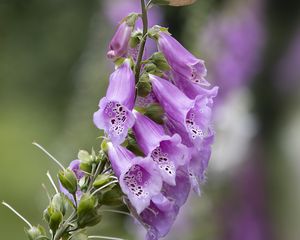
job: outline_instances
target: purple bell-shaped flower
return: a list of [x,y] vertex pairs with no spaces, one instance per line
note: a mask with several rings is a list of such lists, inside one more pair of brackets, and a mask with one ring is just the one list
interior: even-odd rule
[[134,74],[130,66],[130,60],[126,60],[115,72],[111,74],[110,79],[109,86],[107,90],[106,96],[100,100],[99,106],[99,110],[94,113],[94,123],[99,129],[103,129],[108,135],[109,139],[115,144],[121,144],[125,139],[128,133],[128,129],[132,127],[134,123],[134,117],[131,111],[132,111],[134,105],[135,97],[135,83]]

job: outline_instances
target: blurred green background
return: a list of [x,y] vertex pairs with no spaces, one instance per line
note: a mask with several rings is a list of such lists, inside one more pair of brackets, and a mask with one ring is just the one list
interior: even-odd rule
[[[79,149],[97,148],[99,131],[92,124],[92,114],[96,110],[99,99],[105,92],[108,74],[112,71],[112,66],[106,59],[107,46],[117,23],[112,23],[108,16],[113,7],[106,5],[111,0],[29,0],[25,1],[13,0],[0,0],[0,180],[1,184],[0,199],[9,203],[25,216],[33,224],[40,223],[43,210],[47,202],[41,183],[49,184],[45,174],[48,170],[54,175],[57,169],[46,156],[32,145],[33,140],[41,144],[58,159],[66,165],[75,158]],[[193,240],[248,239],[235,237],[229,233],[233,227],[226,227],[226,223],[235,217],[230,213],[240,210],[243,206],[254,206],[250,211],[257,211],[259,220],[254,222],[261,225],[263,238],[253,236],[253,240],[266,239],[299,240],[300,208],[299,204],[300,198],[299,184],[300,178],[299,149],[300,119],[299,68],[296,81],[289,81],[288,76],[284,75],[277,81],[279,63],[284,57],[300,24],[300,1],[258,0],[255,4],[261,4],[261,17],[264,28],[264,47],[248,51],[260,51],[259,69],[245,85],[251,97],[252,103],[249,111],[255,116],[257,127],[246,148],[245,161],[232,168],[219,172],[212,167],[208,174],[208,184],[204,187],[202,198],[191,199],[189,205],[178,220],[183,228],[189,230],[178,235],[175,231],[170,239],[176,240],[183,239]],[[165,24],[176,37],[199,56],[209,58],[212,45],[200,45],[204,27],[220,14],[234,15],[233,6],[248,6],[248,1],[199,0],[194,6],[179,8],[162,7],[160,14],[164,19]],[[130,221],[114,215],[108,215],[105,222],[93,231],[98,233],[132,239],[140,239]],[[23,230],[24,224],[4,207],[0,207],[0,225],[1,239],[25,239]],[[242,190],[236,195],[236,184],[249,166],[255,174],[239,186]],[[263,192],[257,208],[250,196],[257,195]],[[254,188],[253,194],[243,193],[243,189]],[[241,147],[238,138],[233,144],[236,149]],[[139,4],[137,0],[127,1]],[[114,1],[117,9],[119,1]],[[222,161],[221,157],[213,161]],[[229,90],[228,97],[233,94]],[[230,34],[231,28],[226,29]]]

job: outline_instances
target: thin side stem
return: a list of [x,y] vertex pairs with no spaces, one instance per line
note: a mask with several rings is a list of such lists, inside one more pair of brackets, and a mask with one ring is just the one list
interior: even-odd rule
[[2,204],[8,208],[13,212],[22,220],[31,228],[32,228],[32,226],[28,220],[26,219],[18,212],[12,207],[10,205],[3,201]]
[[35,142],[31,143],[36,146],[40,149],[54,161],[61,169],[65,171],[66,170],[64,166],[52,155],[44,148],[39,144]]
[[109,186],[115,183],[119,183],[117,182],[119,181],[116,180],[112,181],[104,185],[98,189],[94,191],[91,195],[92,196],[96,194],[96,193]]
[[141,0],[142,17],[143,27],[143,32],[142,39],[140,45],[139,52],[135,68],[135,79],[136,83],[138,83],[140,75],[142,63],[141,64],[143,56],[146,42],[147,38],[148,28],[148,21],[147,10],[146,5],[144,0]]
[[116,210],[110,209],[105,209],[101,210],[101,212],[105,212],[116,213],[129,216],[132,217],[133,217],[130,213],[123,211]]
[[104,236],[88,236],[88,239],[99,239],[114,240],[124,240],[126,239],[112,237]]
[[53,179],[50,174],[49,171],[48,171],[46,175],[47,175],[48,178],[56,193],[58,194],[59,192],[53,180]]
[[60,240],[63,235],[66,231],[70,225],[69,226],[70,222],[72,222],[76,217],[76,212],[74,211],[70,216],[57,231],[55,234],[55,237],[54,235],[53,240]]

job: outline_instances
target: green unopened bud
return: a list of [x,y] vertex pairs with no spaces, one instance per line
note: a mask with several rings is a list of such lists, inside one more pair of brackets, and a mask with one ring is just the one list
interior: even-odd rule
[[132,152],[136,155],[139,156],[143,156],[143,157],[145,156],[143,152],[138,145],[134,136],[135,135],[129,134],[128,135],[128,136],[126,140],[126,148]]
[[157,66],[153,63],[147,63],[144,67],[144,71],[148,73],[155,73],[157,70]]
[[104,185],[110,181],[110,175],[106,174],[102,174],[98,175],[93,184],[94,187],[97,188],[98,188]]
[[92,169],[92,162],[87,162],[81,161],[80,164],[80,169],[85,172],[90,173],[91,173]]
[[177,6],[184,6],[193,4],[196,0],[152,0],[152,4],[162,5]]
[[25,229],[25,232],[29,240],[48,240],[47,236],[46,235],[45,229],[41,226],[39,225],[36,227],[34,226],[29,229]]
[[68,169],[64,170],[66,171],[60,171],[58,175],[60,181],[64,188],[68,190],[70,194],[75,194],[77,190],[77,179],[75,174],[72,170]]
[[93,226],[100,222],[102,218],[101,215],[99,215],[96,208],[98,203],[95,197],[88,194],[84,194],[81,199],[78,206],[77,210],[78,220],[78,226],[82,228],[88,226]]
[[49,222],[49,226],[52,231],[55,232],[56,232],[56,231],[59,227],[59,226],[63,219],[63,214],[59,211],[54,211],[50,216]]
[[101,199],[99,201],[101,204],[109,206],[119,206],[123,204],[123,194],[119,186],[117,185],[116,184],[113,188],[108,191],[105,191],[102,195]]
[[63,194],[59,193],[57,193],[57,195],[56,193],[52,199],[51,203],[51,207],[57,211],[60,211],[64,216],[67,210],[68,206],[68,205],[67,201]]
[[132,13],[126,17],[125,20],[128,26],[134,27],[137,20],[139,16],[139,14],[137,13]]
[[140,44],[142,37],[142,31],[137,30],[139,31],[134,31],[131,36],[130,42],[129,43],[131,48],[135,48]]
[[151,56],[149,60],[154,64],[158,67],[156,68],[158,68],[163,71],[167,71],[171,69],[164,55],[160,52],[157,52],[155,53]]
[[151,83],[150,83],[148,74],[143,74],[140,79],[140,80],[137,85],[137,92],[138,96],[142,97],[146,97],[152,90],[152,88]]
[[84,150],[80,150],[78,153],[78,159],[82,161],[86,161],[87,162],[91,160],[91,156],[90,155],[87,151]]
[[153,104],[146,108],[146,109],[144,113],[145,115],[154,121],[159,124],[163,124],[165,122],[163,121],[164,115],[164,111],[162,107],[158,104]]
[[160,26],[158,25],[156,25],[154,26],[148,30],[148,36],[153,39],[156,40],[158,40],[159,36],[159,33],[162,32],[168,32],[168,29]]
[[104,138],[101,144],[101,150],[105,152],[109,151],[108,150],[108,147],[107,142]]

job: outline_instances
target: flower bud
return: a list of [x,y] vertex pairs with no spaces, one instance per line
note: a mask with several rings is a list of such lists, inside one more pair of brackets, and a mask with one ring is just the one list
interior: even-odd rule
[[157,52],[155,53],[151,56],[149,60],[157,66],[157,68],[163,71],[167,71],[171,69],[166,59],[162,53],[161,52]]
[[104,185],[110,181],[110,175],[106,174],[101,174],[97,176],[93,184],[94,187],[97,188],[98,188]]
[[66,171],[60,171],[58,175],[60,181],[63,187],[68,190],[69,193],[74,194],[76,193],[77,189],[77,178],[75,174],[72,170],[68,169],[64,170]]
[[151,91],[152,90],[151,83],[149,81],[149,77],[147,75],[149,74],[145,74],[143,75],[142,75],[140,80],[137,85],[137,92],[138,96],[142,97],[146,97]]
[[141,149],[139,147],[137,143],[134,135],[132,131],[128,134],[128,135],[125,147],[136,155],[138,156],[142,156],[144,157],[145,155]]
[[141,42],[142,36],[142,31],[138,31],[140,30],[133,32],[131,36],[130,43],[130,47],[132,48],[136,48],[139,44]]
[[52,199],[51,203],[51,207],[56,210],[61,212],[64,216],[65,215],[68,205],[68,204],[65,198],[61,193],[57,193],[57,195],[56,193]]
[[25,229],[25,232],[29,240],[38,240],[36,239],[43,240],[48,240],[47,236],[46,238],[46,233],[44,228],[42,226],[38,225],[37,227],[33,226],[33,227],[29,229]]
[[78,226],[82,228],[88,226],[93,226],[100,222],[102,217],[103,216],[99,215],[96,208],[98,203],[95,197],[88,194],[84,194],[86,195],[83,195],[78,205],[77,211],[78,219]]
[[162,107],[158,104],[156,103],[155,105],[155,103],[146,108],[144,115],[148,117],[155,122],[159,124],[163,124],[164,122],[164,111]]
[[56,231],[59,227],[59,226],[63,219],[63,215],[60,211],[56,211],[56,209],[50,216],[49,221],[49,225],[50,229],[54,232],[56,232]]
[[87,151],[84,150],[80,150],[78,153],[78,159],[82,161],[86,161],[87,162],[91,160],[91,156],[90,155]]
[[125,19],[119,26],[109,45],[109,50],[107,54],[107,57],[114,60],[123,56],[126,54],[128,49],[129,43],[134,26],[138,16],[138,15],[134,13],[132,14],[131,14],[127,17]]
[[99,201],[102,205],[113,206],[119,206],[123,204],[123,194],[119,186],[120,185],[116,185],[111,189],[103,193],[101,198]]

